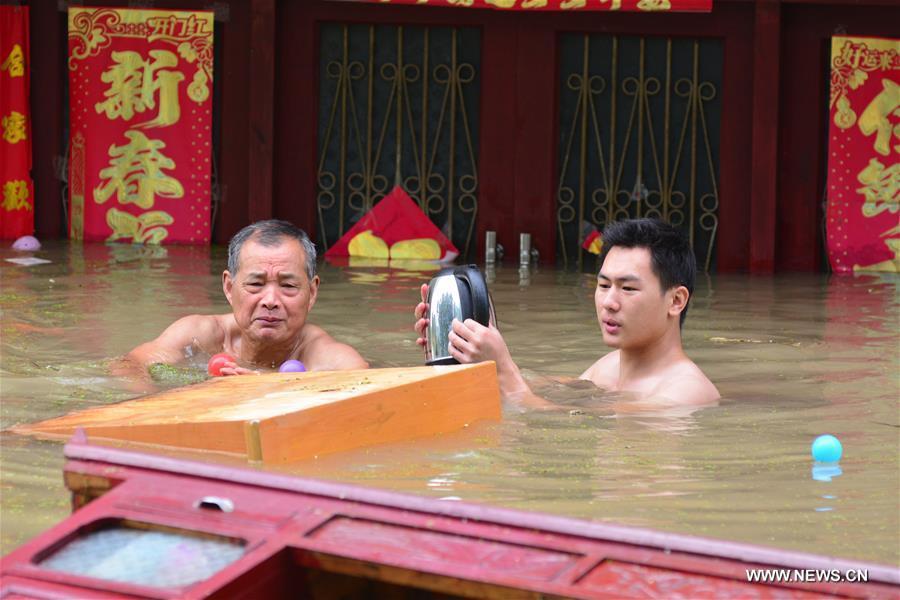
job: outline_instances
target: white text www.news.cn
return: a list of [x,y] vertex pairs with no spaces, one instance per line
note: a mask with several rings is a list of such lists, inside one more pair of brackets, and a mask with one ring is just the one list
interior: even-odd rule
[[861,569],[840,570],[836,569],[748,569],[746,573],[747,581],[754,583],[838,583],[842,582],[859,583],[864,583],[868,581],[868,571]]

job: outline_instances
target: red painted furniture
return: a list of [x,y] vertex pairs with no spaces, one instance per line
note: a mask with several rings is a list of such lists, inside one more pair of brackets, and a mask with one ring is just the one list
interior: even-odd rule
[[[442,598],[465,597],[490,598],[807,598],[831,595],[855,598],[897,598],[900,593],[900,569],[633,528],[606,525],[547,515],[431,499],[89,445],[82,434],[65,447],[65,478],[77,510],[66,520],[3,558],[0,564],[0,598]],[[113,526],[138,536],[150,532],[178,535],[237,548],[236,559],[202,580],[179,586],[134,584],[69,573],[47,568],[75,541]],[[868,583],[751,584],[747,580],[747,568],[867,572]],[[167,559],[164,576],[197,558],[183,551],[183,558]],[[109,554],[98,554],[97,561],[110,560]]]

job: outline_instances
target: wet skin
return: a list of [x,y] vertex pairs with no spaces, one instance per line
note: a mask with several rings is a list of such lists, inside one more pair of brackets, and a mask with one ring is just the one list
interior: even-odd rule
[[301,244],[292,238],[275,247],[265,247],[250,239],[243,247],[238,272],[233,275],[226,271],[223,275],[223,291],[232,308],[235,321],[242,334],[241,346],[244,352],[267,348],[263,354],[280,356],[295,353],[301,340],[298,334],[304,327],[309,313],[316,301],[319,282],[318,275],[310,281],[305,270],[305,256]]
[[273,245],[265,246],[250,238],[242,247],[236,273],[224,271],[222,277],[223,292],[232,308],[232,313],[217,315],[192,315],[184,317],[172,324],[155,340],[140,345],[126,355],[116,368],[116,373],[138,377],[145,376],[147,368],[153,364],[177,364],[185,359],[187,350],[209,354],[227,353],[236,359],[219,368],[220,375],[236,375],[258,373],[258,369],[273,370],[288,359],[301,360],[309,370],[365,369],[369,364],[351,347],[336,341],[321,328],[307,322],[308,316],[316,301],[319,282],[318,275],[310,279],[306,271],[306,256],[302,245],[294,238],[286,238]]
[[687,299],[678,298],[678,287],[663,291],[658,278],[652,271],[650,253],[647,249],[614,247],[608,253],[599,274],[595,296],[595,307],[604,342],[610,347],[620,349],[635,349],[651,345],[663,338],[669,329],[669,319],[679,316]]

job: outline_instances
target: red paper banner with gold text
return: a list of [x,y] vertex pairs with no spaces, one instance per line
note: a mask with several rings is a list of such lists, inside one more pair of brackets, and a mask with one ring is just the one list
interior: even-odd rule
[[68,15],[70,132],[69,231],[71,239],[141,243],[173,243],[204,244],[210,241],[210,202],[213,29],[213,12],[70,7]]
[[830,104],[830,125],[827,192],[827,244],[829,259],[834,271],[843,273],[862,270],[900,272],[900,39],[866,38],[838,36],[832,38]]
[[712,0],[354,0],[357,1],[384,4],[408,4],[451,7],[462,7],[530,11],[617,11],[640,12],[710,12],[712,8]]
[[29,68],[28,7],[3,5],[0,9],[0,194],[0,239],[14,239],[34,232],[33,184],[30,176],[31,164],[31,133],[29,103]]

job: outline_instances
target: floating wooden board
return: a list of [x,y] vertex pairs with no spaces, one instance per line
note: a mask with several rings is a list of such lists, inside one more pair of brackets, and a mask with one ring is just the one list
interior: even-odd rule
[[91,437],[233,453],[268,462],[287,462],[370,445],[431,436],[458,430],[479,419],[500,419],[501,411],[495,364],[489,362],[469,365],[274,374],[223,377],[121,403],[89,409],[46,421],[14,427],[13,432],[44,437],[69,437],[80,427]]

